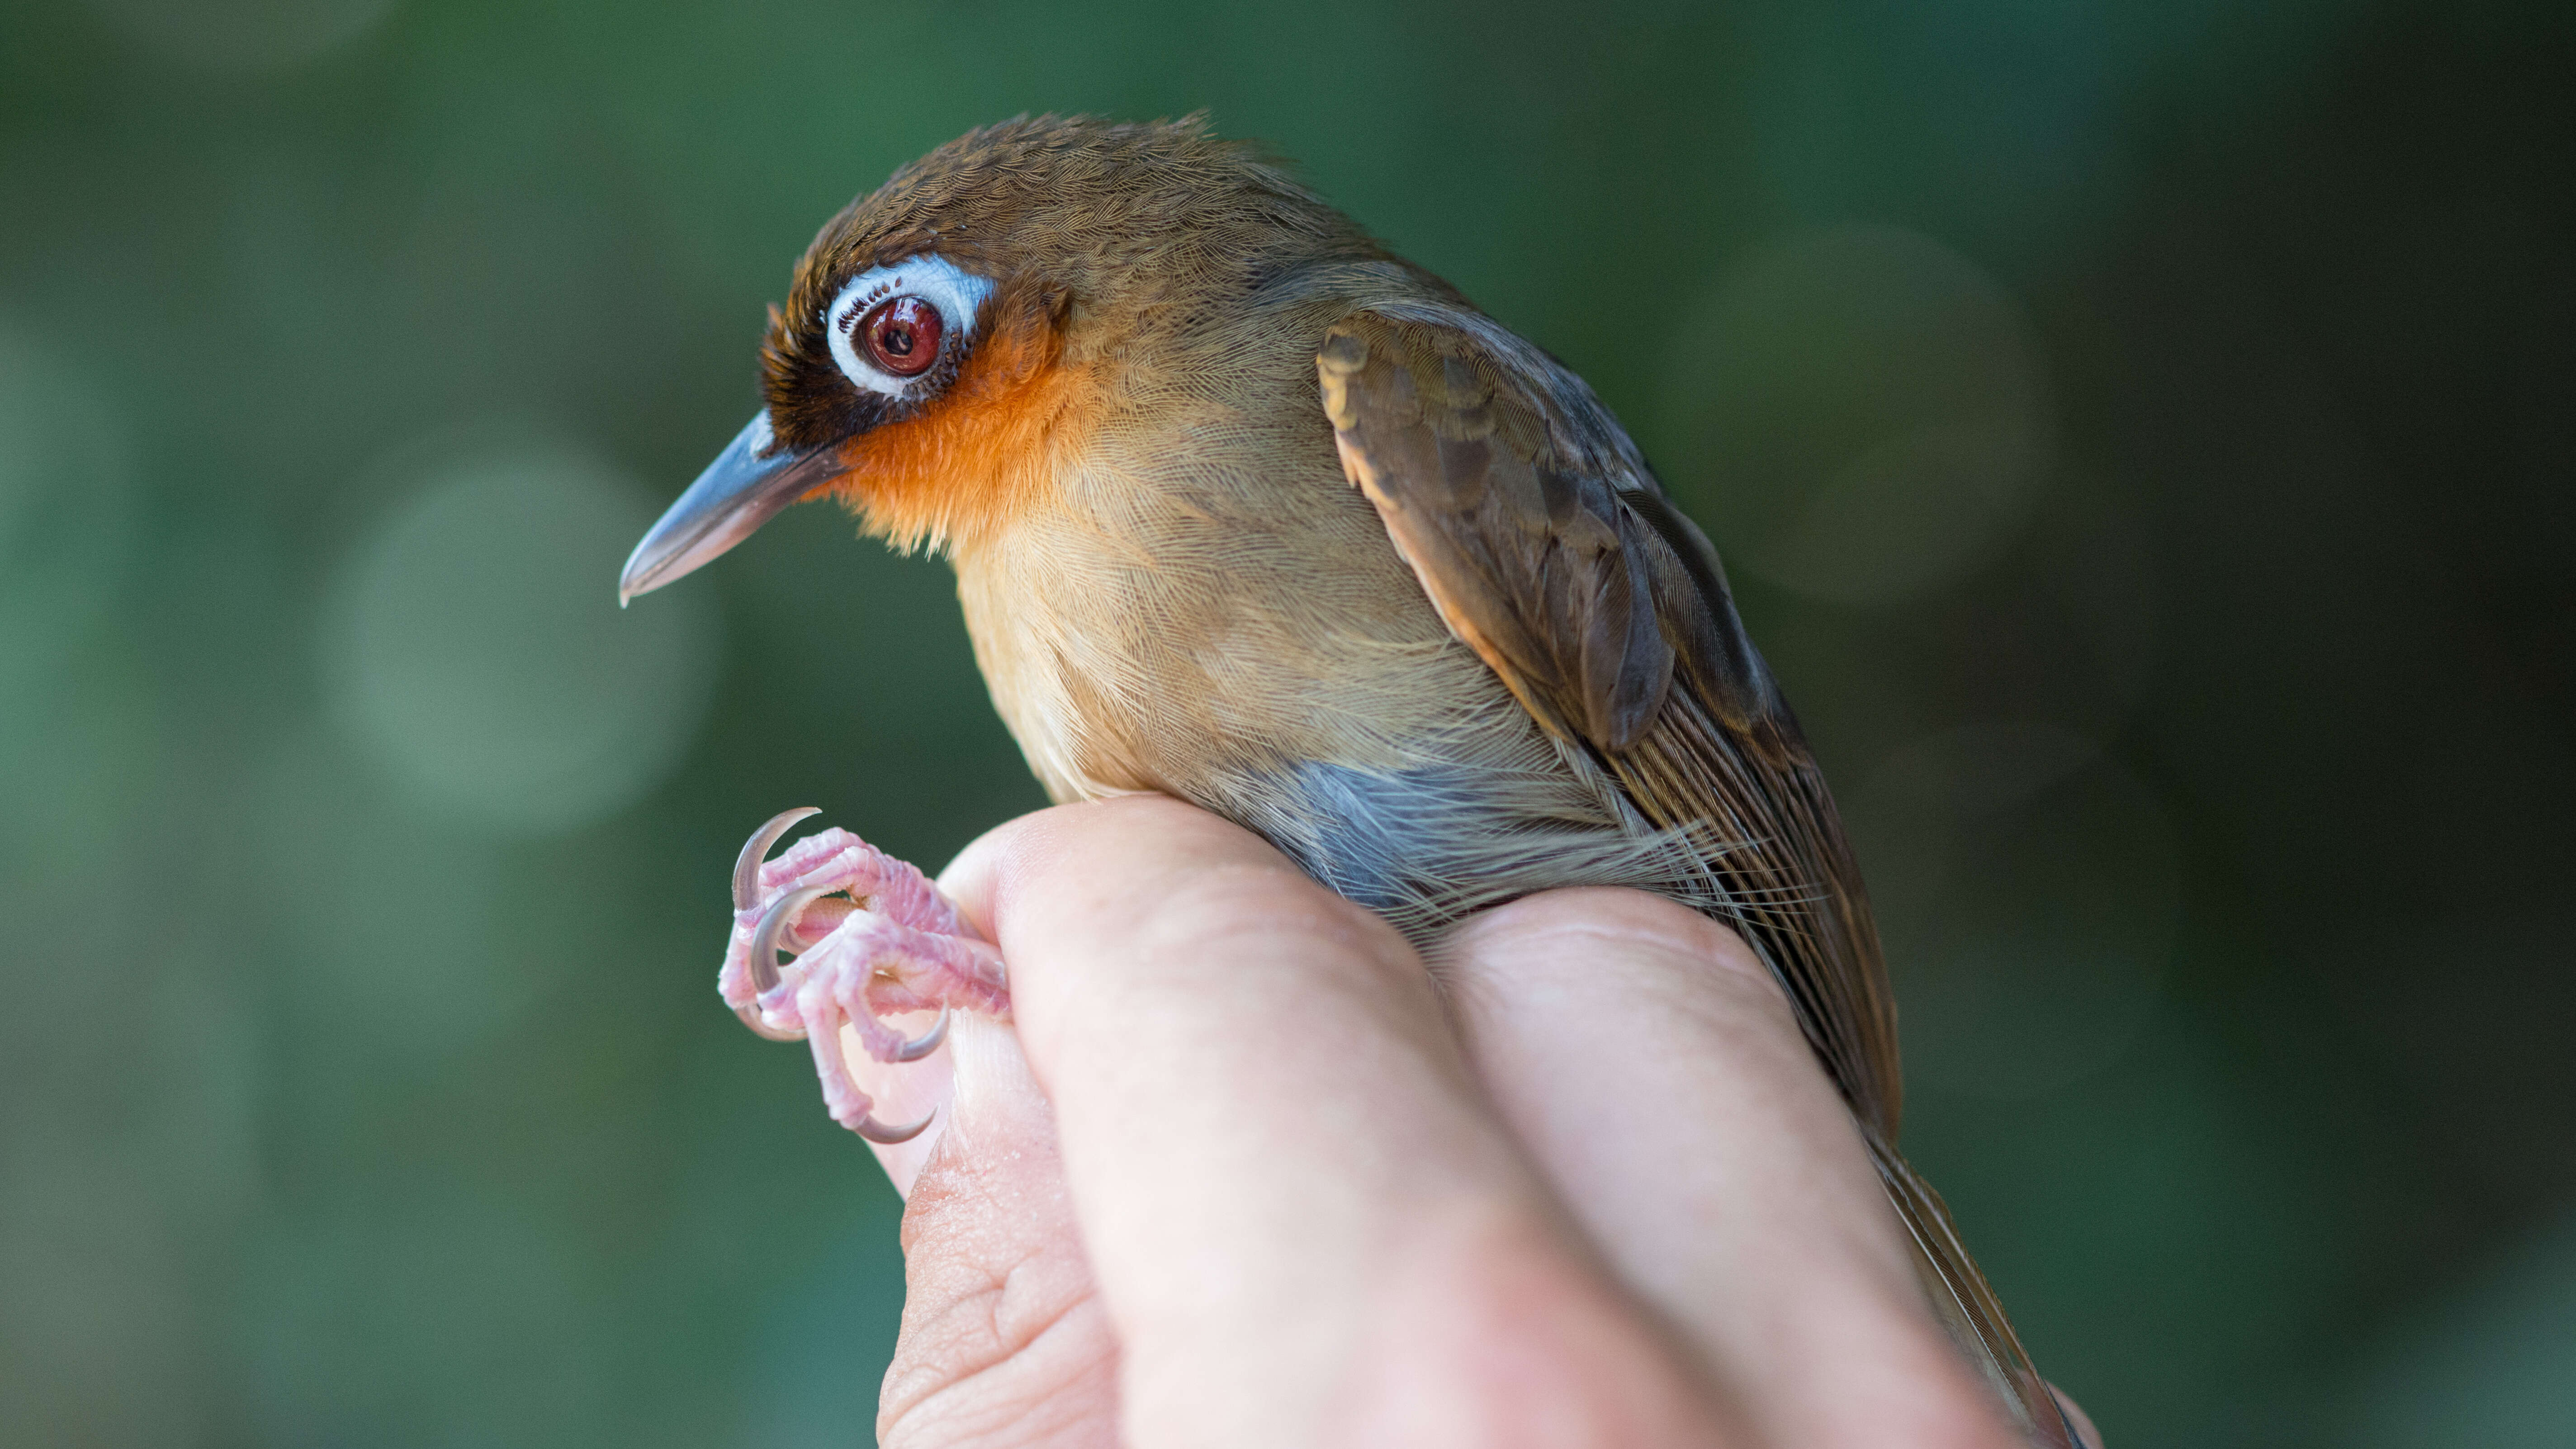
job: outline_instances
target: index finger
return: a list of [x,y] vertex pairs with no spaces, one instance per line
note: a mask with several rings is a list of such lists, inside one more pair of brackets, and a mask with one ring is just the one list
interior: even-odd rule
[[1938,1325],[1857,1128],[1801,1033],[1784,991],[1732,930],[1686,907],[1643,892],[1593,889],[1545,892],[1466,920],[1448,936],[1441,953],[1466,1049],[1502,1114],[1629,1285],[1660,1309],[1731,1385],[1774,1443],[2006,1444],[2015,1440]]
[[1053,1103],[1068,1186],[1103,1298],[1120,1335],[1125,1426],[1136,1443],[1519,1442],[1537,1418],[1591,1425],[1600,1443],[1713,1443],[1713,1413],[1680,1359],[1597,1269],[1483,1107],[1419,959],[1391,927],[1314,883],[1252,834],[1169,799],[1136,797],[1043,812],[985,838],[950,869],[947,887],[1010,962],[1015,1015],[1029,1062]]

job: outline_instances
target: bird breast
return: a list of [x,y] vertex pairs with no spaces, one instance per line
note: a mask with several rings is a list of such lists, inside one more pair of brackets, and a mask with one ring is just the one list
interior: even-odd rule
[[1154,789],[1189,800],[1259,832],[1327,884],[1419,935],[1474,906],[1552,884],[1636,884],[1688,895],[1695,866],[1621,808],[1617,792],[1577,750],[1547,736],[1479,658],[1449,635],[1373,509],[1344,478],[1307,369],[1303,392],[1221,399],[1143,393],[1058,458],[1045,487],[993,532],[954,550],[968,630],[997,707],[1050,795],[1060,802]]
[[1425,691],[1475,693],[1483,670],[1450,640],[1366,503],[1344,481],[1311,391],[1302,406],[1257,407],[1254,400],[1155,397],[1147,384],[1053,460],[1045,486],[986,537],[961,542],[954,555],[968,626],[996,704],[1051,793],[1065,799],[1153,788],[1188,794],[1205,775],[1328,755],[1392,762],[1395,742],[1436,730],[1441,712]]

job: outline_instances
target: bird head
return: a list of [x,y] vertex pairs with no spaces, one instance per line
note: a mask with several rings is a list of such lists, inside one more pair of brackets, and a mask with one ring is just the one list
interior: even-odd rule
[[974,131],[916,161],[830,220],[798,263],[786,306],[772,306],[760,360],[766,404],[640,542],[620,578],[620,602],[673,581],[720,555],[795,501],[836,495],[897,546],[955,547],[996,527],[1040,480],[1049,453],[1129,397],[1135,375],[1168,365],[1185,338],[1285,266],[1303,260],[1384,256],[1361,230],[1253,149],[1212,136],[1201,118],[1138,125],[1042,116]]

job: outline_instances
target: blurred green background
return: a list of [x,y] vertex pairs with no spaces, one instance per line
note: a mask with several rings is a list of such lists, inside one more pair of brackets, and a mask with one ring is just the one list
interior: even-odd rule
[[0,1441],[13,1445],[811,1445],[864,1442],[901,1295],[894,1196],[818,1105],[804,1053],[757,1042],[714,999],[728,860],[759,819],[801,802],[928,864],[1039,798],[976,679],[942,565],[887,556],[826,509],[800,509],[700,577],[618,614],[614,575],[639,531],[751,413],[761,311],[823,218],[931,144],[1018,111],[1213,112],[1222,130],[1275,142],[1332,198],[1591,378],[1712,533],[1845,801],[1891,937],[1913,1086],[1908,1145],[1953,1203],[2044,1369],[2086,1403],[2116,1446],[2576,1444],[2576,977],[2569,968],[2576,549],[2576,11],[2564,4],[1846,0],[1804,4],[1206,8],[332,0],[11,0],[0,20],[0,1350]]

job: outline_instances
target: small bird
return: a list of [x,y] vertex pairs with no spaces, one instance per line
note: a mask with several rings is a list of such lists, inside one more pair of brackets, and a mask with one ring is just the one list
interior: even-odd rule
[[[1202,119],[1136,125],[1043,116],[978,130],[935,150],[832,218],[797,265],[786,308],[772,308],[760,359],[766,405],[638,545],[621,578],[621,602],[700,568],[795,501],[835,497],[898,549],[934,548],[953,562],[975,653],[996,705],[1050,795],[1060,801],[1159,790],[1258,832],[1320,881],[1421,941],[1467,912],[1545,888],[1614,884],[1661,892],[1732,924],[1786,989],[1808,1042],[1843,1094],[1917,1248],[1929,1294],[2034,1444],[2080,1446],[1935,1195],[1896,1152],[1900,1091],[1893,1005],[1863,884],[1820,770],[1732,601],[1719,557],[1586,383],[1429,272],[1395,255],[1258,150],[1213,136]],[[1007,1010],[1004,966],[916,871],[833,829],[762,862],[796,811],[756,833],[735,872],[736,925],[719,987],[756,1031],[809,1041],[836,1117],[878,1141],[918,1132],[877,1122],[838,1056],[842,1022],[887,1061],[935,1050],[949,1009]],[[876,1017],[937,1007],[941,1026],[908,1042]],[[782,979],[777,949],[804,951]]]

